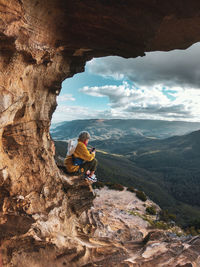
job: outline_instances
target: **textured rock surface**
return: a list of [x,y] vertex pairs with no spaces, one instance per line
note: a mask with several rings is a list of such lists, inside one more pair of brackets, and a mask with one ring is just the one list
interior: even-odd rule
[[[94,205],[89,211],[89,219],[91,224],[95,226],[92,236],[89,240],[97,245],[101,245],[104,250],[104,259],[100,259],[99,255],[95,253],[96,260],[94,256],[91,263],[95,266],[129,266],[136,267],[143,266],[147,267],[151,266],[162,267],[174,267],[185,266],[184,264],[188,263],[188,266],[199,266],[200,262],[200,237],[194,237],[184,236],[180,229],[172,227],[167,230],[160,230],[152,227],[146,218],[155,220],[156,216],[147,215],[145,211],[146,207],[153,205],[156,207],[157,212],[161,209],[149,199],[144,203],[136,197],[135,193],[124,191],[109,190],[104,188],[100,190],[96,190],[97,196],[94,201]],[[115,252],[117,248],[119,249],[117,258]],[[178,232],[181,236],[180,238],[174,232]],[[106,254],[109,247],[110,253]]]
[[[77,231],[83,228],[79,222],[80,214],[90,206],[93,198],[85,182],[69,184],[67,195],[62,189],[62,176],[55,164],[52,151],[52,145],[49,133],[50,122],[52,114],[56,107],[56,96],[60,93],[61,83],[64,79],[84,70],[85,62],[93,57],[112,55],[120,55],[126,57],[143,56],[145,51],[164,50],[179,48],[185,48],[200,40],[200,2],[195,0],[168,1],[154,0],[131,0],[87,1],[27,0],[0,0],[0,156],[0,201],[1,223],[0,228],[3,259],[6,264],[17,259],[22,261],[17,251],[23,250],[30,254],[38,252],[38,257],[43,258],[42,250],[48,249],[60,259],[57,249],[62,247],[68,237],[71,241],[76,235]],[[76,247],[68,245],[68,250],[61,252],[70,255],[72,263],[83,255],[89,255],[85,245]],[[85,198],[83,206],[79,206],[79,197]],[[43,233],[38,225],[44,225]],[[121,255],[117,247],[116,254]],[[78,194],[83,191],[83,196]]]
[[[53,266],[57,267],[64,266],[73,267],[80,266],[84,267],[89,266],[114,266],[147,267],[155,266],[162,267],[199,266],[200,262],[200,238],[196,237],[184,236],[178,237],[169,230],[161,230],[153,228],[142,216],[146,215],[144,203],[137,198],[134,193],[125,191],[121,192],[112,190],[105,188],[95,191],[96,195],[93,206],[87,211],[94,197],[87,183],[77,177],[69,177],[63,176],[64,189],[66,196],[65,202],[52,210],[44,217],[44,213],[36,215],[30,231],[26,234],[25,222],[29,227],[30,223],[21,219],[23,231],[17,224],[18,232],[9,229],[14,237],[5,239],[1,246],[1,253],[4,266]],[[155,204],[148,199],[145,204],[150,205]],[[134,215],[129,212],[137,211],[138,215]],[[149,216],[153,219],[157,216]],[[13,221],[11,220],[11,224],[13,227]]]

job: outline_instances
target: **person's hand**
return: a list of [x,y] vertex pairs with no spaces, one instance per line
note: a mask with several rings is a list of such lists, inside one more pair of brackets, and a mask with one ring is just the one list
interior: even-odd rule
[[96,149],[92,148],[88,151],[90,151],[90,153],[96,153]]

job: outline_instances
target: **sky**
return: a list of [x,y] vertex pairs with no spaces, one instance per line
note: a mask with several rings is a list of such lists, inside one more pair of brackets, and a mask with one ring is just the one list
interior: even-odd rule
[[110,119],[114,118],[131,119],[148,119],[192,121],[196,121],[200,122],[200,43],[197,43],[185,50],[175,50],[168,52],[152,52],[146,53],[146,56],[129,59],[113,56],[93,59],[86,64],[85,72],[77,74],[63,82],[61,92],[57,99],[58,106],[53,115],[52,123],[81,119]]

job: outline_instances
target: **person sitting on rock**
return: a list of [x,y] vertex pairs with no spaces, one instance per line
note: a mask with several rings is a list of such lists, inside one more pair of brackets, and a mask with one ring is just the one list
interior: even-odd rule
[[97,165],[97,161],[95,158],[96,151],[94,148],[89,151],[87,148],[88,142],[90,138],[90,134],[86,131],[84,131],[79,134],[77,145],[72,155],[68,154],[64,161],[65,165],[67,169],[68,173],[75,174],[79,173],[84,174],[85,178],[89,180],[89,181],[96,182],[97,180],[95,174],[96,169]]

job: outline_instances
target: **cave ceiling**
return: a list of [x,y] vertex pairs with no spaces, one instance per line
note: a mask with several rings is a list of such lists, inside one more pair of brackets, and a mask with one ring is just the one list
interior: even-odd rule
[[144,56],[147,51],[166,51],[174,49],[185,49],[194,43],[200,41],[200,2],[195,0],[190,1],[182,0],[178,1],[144,0],[108,0],[104,1],[90,0],[79,1],[35,0],[1,0],[0,5],[1,19],[0,23],[1,41],[1,51],[7,51],[11,54],[15,51],[25,51],[31,54],[34,59],[39,63],[43,60],[47,60],[53,53],[60,53],[65,56],[79,59],[83,57],[87,59],[94,57],[113,55],[128,57]]

